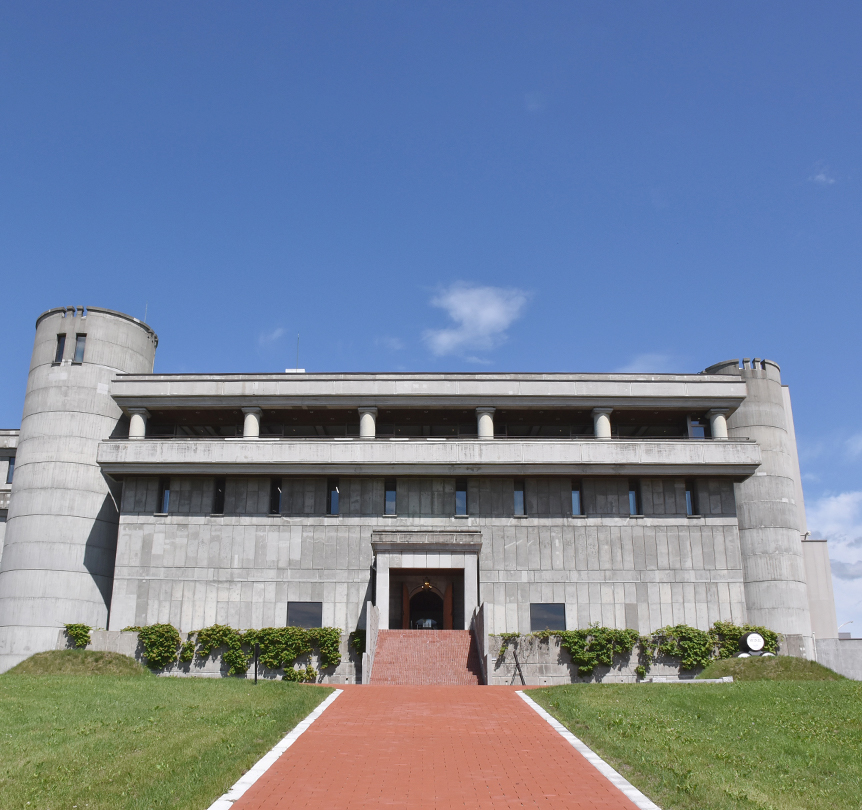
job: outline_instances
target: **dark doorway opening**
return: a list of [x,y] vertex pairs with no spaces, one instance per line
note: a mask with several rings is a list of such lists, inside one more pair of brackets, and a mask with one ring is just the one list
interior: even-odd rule
[[410,629],[425,629],[438,630],[444,628],[444,602],[442,598],[430,590],[424,590],[415,594],[410,600]]

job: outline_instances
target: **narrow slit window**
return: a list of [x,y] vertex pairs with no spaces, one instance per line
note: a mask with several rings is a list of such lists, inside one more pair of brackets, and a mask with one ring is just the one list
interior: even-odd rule
[[384,484],[385,490],[384,513],[386,515],[397,515],[397,496],[396,479],[387,479]]
[[628,484],[629,494],[629,515],[642,515],[642,507],[640,481],[635,479],[631,479]]
[[213,507],[213,514],[224,515],[225,502],[226,478],[222,477],[216,477],[214,484]]
[[14,469],[16,457],[11,455],[8,460],[8,466],[6,480],[6,484],[11,484],[13,480]]
[[58,364],[62,362],[65,349],[66,334],[57,334],[57,341],[54,362]]
[[328,479],[327,496],[327,514],[332,515],[339,515],[339,479]]
[[571,488],[571,500],[572,516],[584,515],[583,514],[582,484],[580,480],[573,480]]
[[455,514],[467,516],[468,512],[467,487],[467,479],[456,479],[455,506]]
[[519,516],[523,516],[526,514],[525,509],[525,499],[524,480],[516,480],[514,483],[514,515]]
[[78,334],[76,337],[75,351],[74,356],[73,363],[78,364],[83,363],[86,340],[86,334]]
[[278,478],[272,478],[270,481],[270,495],[269,514],[281,514],[282,494],[282,480]]
[[159,486],[157,506],[158,513],[162,514],[166,514],[169,512],[170,502],[170,478],[161,478],[159,481]]
[[685,483],[686,514],[690,516],[699,515],[696,491],[695,481],[689,478]]

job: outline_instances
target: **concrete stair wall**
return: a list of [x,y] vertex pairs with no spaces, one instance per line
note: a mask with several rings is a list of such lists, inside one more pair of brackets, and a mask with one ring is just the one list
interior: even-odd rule
[[482,681],[481,668],[478,649],[470,631],[462,630],[379,630],[370,685],[480,685]]

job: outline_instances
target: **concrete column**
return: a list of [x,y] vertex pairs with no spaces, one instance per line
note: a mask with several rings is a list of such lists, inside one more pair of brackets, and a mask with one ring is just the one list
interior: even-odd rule
[[467,553],[465,556],[464,579],[464,629],[468,631],[471,627],[471,621],[473,612],[478,605],[478,555],[473,553]]
[[724,440],[728,438],[728,433],[726,415],[729,412],[725,409],[712,409],[707,414],[710,421],[712,438]]
[[381,554],[377,554],[376,582],[376,606],[379,612],[379,629],[389,629],[389,624],[390,596],[389,591],[390,587],[389,566],[388,556]]
[[476,409],[478,438],[482,440],[492,440],[494,437],[494,425],[493,416],[495,412],[495,408],[491,407],[481,407]]
[[146,425],[149,414],[145,408],[129,408],[128,412],[130,416],[129,435],[129,439],[141,439],[146,437]]
[[242,411],[244,415],[243,434],[243,438],[250,439],[254,439],[259,438],[260,432],[260,424],[262,413],[261,409],[257,407],[243,407]]
[[376,419],[378,411],[377,407],[361,407],[358,409],[360,420],[359,435],[361,439],[374,439],[376,435]]
[[613,408],[593,408],[592,413],[594,424],[594,434],[597,439],[608,439],[612,438],[611,429],[610,415],[613,411]]

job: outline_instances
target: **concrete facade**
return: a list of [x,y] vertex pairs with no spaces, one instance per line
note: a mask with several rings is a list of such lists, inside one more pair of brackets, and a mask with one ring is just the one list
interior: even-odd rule
[[18,442],[19,430],[0,430],[0,562],[2,558],[9,504],[11,497],[11,483],[14,473],[14,468]]
[[[82,622],[114,632],[126,626],[169,622],[185,633],[218,622],[242,629],[286,625],[291,610],[347,632],[367,626],[368,605],[375,611],[374,632],[420,620],[442,629],[475,627],[479,615],[482,635],[532,631],[549,609],[568,630],[596,623],[647,632],[682,622],[707,630],[715,620],[761,623],[788,636],[796,654],[813,656],[811,605],[828,602],[825,573],[807,577],[802,538],[801,486],[787,392],[773,363],[731,361],[697,374],[151,374],[156,335],[135,319],[93,308],[84,313],[51,310],[39,319],[0,582],[0,667],[6,668],[35,650],[53,648],[62,623]],[[104,356],[86,353],[82,365],[53,364],[58,333],[79,334],[88,323],[87,351],[105,344]]]

